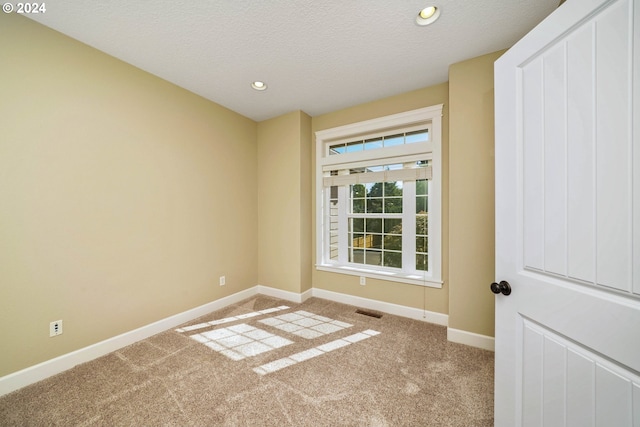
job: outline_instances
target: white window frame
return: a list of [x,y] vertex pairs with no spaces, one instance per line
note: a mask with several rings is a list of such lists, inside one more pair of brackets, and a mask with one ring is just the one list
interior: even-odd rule
[[[441,121],[443,104],[432,106],[320,131],[316,133],[316,269],[343,274],[361,276],[438,288],[442,288],[442,219],[441,215],[442,187],[441,141],[442,137],[442,126]],[[431,168],[431,178],[429,182],[429,199],[428,244],[429,262],[428,271],[417,274],[408,274],[370,265],[355,266],[337,263],[329,259],[326,241],[328,235],[324,226],[324,207],[328,200],[325,195],[323,180],[328,169],[341,169],[348,168],[350,164],[360,164],[364,162],[383,164],[386,159],[402,158],[429,159]],[[429,128],[429,140],[424,142],[381,148],[375,150],[329,155],[329,147],[340,142],[404,132],[419,128]],[[347,191],[345,186],[340,186],[337,191]],[[405,239],[403,239],[403,265],[405,250],[404,252]]]

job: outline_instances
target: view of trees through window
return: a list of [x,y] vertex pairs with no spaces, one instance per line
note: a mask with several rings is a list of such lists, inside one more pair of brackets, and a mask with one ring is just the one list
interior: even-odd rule
[[424,271],[428,271],[428,180],[418,180],[416,183],[416,263],[416,270]]
[[[350,186],[349,223],[349,262],[363,264],[397,268],[402,268],[403,210],[403,185],[402,181],[355,184]],[[418,180],[416,184],[416,248],[416,270],[428,271],[427,234],[427,210],[428,184],[427,180]]]

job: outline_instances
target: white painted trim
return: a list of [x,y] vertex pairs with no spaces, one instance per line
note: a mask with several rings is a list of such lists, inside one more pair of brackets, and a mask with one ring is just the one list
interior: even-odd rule
[[313,296],[332,301],[359,307],[375,310],[386,313],[391,314],[444,326],[448,326],[448,315],[440,313],[385,302],[361,297],[344,294],[316,288],[313,288]]
[[[16,390],[72,368],[78,364],[85,363],[179,325],[259,294],[270,296],[297,303],[302,303],[311,297],[315,297],[369,309],[444,326],[448,326],[448,315],[356,296],[349,295],[321,289],[313,288],[301,293],[286,291],[262,285],[257,285],[251,288],[169,317],[61,356],[52,359],[0,378],[0,396]],[[493,351],[495,338],[464,331],[448,328],[447,337],[449,341],[460,343]]]
[[[315,228],[316,242],[316,266],[329,267],[335,265],[339,267],[352,267],[346,260],[347,248],[346,185],[338,185],[338,203],[341,208],[338,219],[339,260],[330,260],[329,233],[326,221],[328,200],[324,185],[325,173],[324,166],[332,165],[340,169],[335,179],[344,181],[341,175],[346,165],[354,166],[353,161],[358,165],[383,164],[393,158],[393,162],[404,162],[403,157],[420,154],[422,159],[430,159],[432,176],[429,182],[428,261],[429,281],[433,283],[440,282],[442,277],[442,261],[441,256],[442,238],[441,234],[442,220],[442,197],[441,193],[442,181],[442,104],[404,112],[328,129],[316,131],[316,161],[315,165],[316,183],[315,197],[316,201],[316,224]],[[430,131],[429,142],[403,145],[367,151],[348,153],[331,156],[327,147],[336,140],[349,139],[366,135],[364,138],[396,128],[399,133],[407,128],[419,124],[427,124]],[[420,284],[406,277],[420,272],[407,270],[415,267],[414,262],[408,263],[404,262],[402,273],[405,283]],[[409,215],[411,210],[405,208],[403,216]],[[380,269],[380,276],[385,276],[385,267]],[[403,234],[415,235],[415,231],[408,231]],[[413,239],[406,236],[403,240],[407,242]],[[340,270],[332,270],[340,274],[345,272]],[[374,266],[362,266],[371,269]]]
[[418,123],[425,123],[435,118],[442,116],[443,103],[431,106],[372,119],[328,129],[316,131],[316,138],[325,141],[329,141],[343,137],[362,134],[370,131],[397,127],[402,126],[409,126]]
[[447,328],[447,337],[448,341],[467,345],[491,351],[495,351],[495,339],[496,338],[462,330],[451,328]]
[[312,294],[310,289],[302,293],[297,293],[283,290],[267,286],[261,285],[256,285],[257,293],[267,296],[278,298],[296,303],[301,303],[307,300]]
[[[401,274],[393,272],[384,272],[367,269],[365,264],[362,269],[351,265],[347,266],[344,265],[336,266],[328,264],[326,265],[316,265],[317,270],[349,275],[360,276],[383,280],[410,284],[418,286],[422,286],[440,289],[442,288],[443,282],[442,281],[432,280],[430,275],[426,278],[415,278],[417,274]],[[347,251],[341,251],[341,253],[345,253]]]
[[311,288],[301,294],[301,302],[303,302],[312,297],[313,295],[313,289]]
[[72,368],[79,364],[87,362],[159,333],[163,332],[184,323],[256,295],[259,287],[256,286],[248,289],[155,322],[150,324],[105,340],[10,374],[0,378],[0,396],[16,390]]

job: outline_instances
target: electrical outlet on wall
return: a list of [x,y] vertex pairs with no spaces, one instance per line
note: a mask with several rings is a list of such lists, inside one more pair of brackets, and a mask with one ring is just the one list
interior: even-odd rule
[[224,286],[226,284],[226,280],[225,276],[220,276],[219,280],[219,284],[220,286]]
[[359,279],[359,283],[361,286],[365,286],[366,284],[366,277],[364,276],[360,276]]
[[52,337],[60,335],[63,333],[62,320],[58,320],[56,321],[50,322],[50,328],[49,333],[50,331],[50,337]]

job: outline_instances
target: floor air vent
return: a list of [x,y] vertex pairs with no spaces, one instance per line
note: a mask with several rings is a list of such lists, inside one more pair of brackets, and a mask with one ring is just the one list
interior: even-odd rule
[[355,313],[360,314],[376,318],[381,318],[382,316],[382,314],[377,312],[370,311],[359,309],[357,309]]

